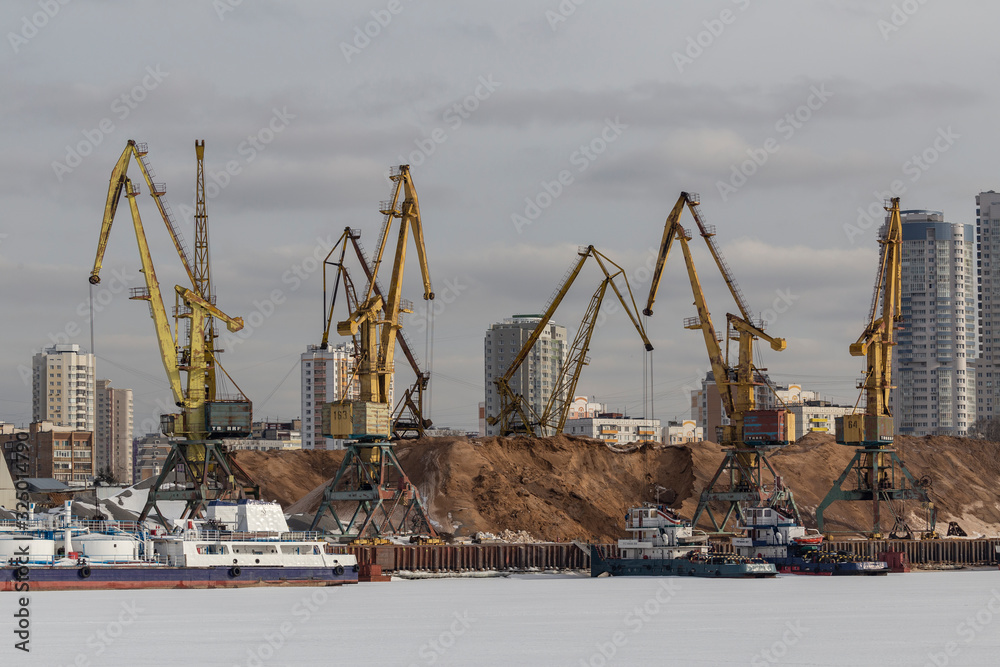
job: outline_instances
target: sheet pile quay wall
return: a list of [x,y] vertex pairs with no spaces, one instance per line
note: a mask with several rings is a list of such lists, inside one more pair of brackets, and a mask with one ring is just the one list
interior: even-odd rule
[[[339,546],[335,550],[356,556],[360,564],[378,564],[385,571],[455,572],[590,569],[589,547],[572,543],[540,543],[534,544],[399,545],[357,546]],[[1000,538],[958,540],[839,540],[824,544],[824,550],[845,551],[855,555],[873,557],[884,551],[901,551],[906,553],[911,564],[981,566],[998,564],[996,548],[1000,543]],[[600,545],[608,557],[618,556],[616,545]],[[720,543],[720,551],[729,551],[724,543]]]

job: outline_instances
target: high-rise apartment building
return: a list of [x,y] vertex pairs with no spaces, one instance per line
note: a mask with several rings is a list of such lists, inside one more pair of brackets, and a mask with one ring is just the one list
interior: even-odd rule
[[976,411],[977,418],[991,419],[1000,416],[1000,319],[1000,255],[994,263],[994,255],[1000,252],[1000,193],[991,190],[976,195],[976,245],[977,301],[980,320],[978,332],[978,356],[975,363]]
[[326,442],[322,434],[322,415],[321,411],[323,404],[344,399],[350,400],[358,398],[359,384],[356,377],[352,380],[352,374],[355,364],[351,345],[344,343],[334,346],[329,344],[325,347],[314,345],[307,346],[307,351],[301,355],[300,367],[301,373],[301,440],[303,449],[326,449],[337,444]]
[[78,344],[58,344],[33,356],[33,380],[32,387],[33,422],[47,421],[58,426],[71,428],[80,431],[95,431],[95,363],[93,354],[82,353]]
[[891,404],[897,435],[965,435],[975,419],[975,381],[973,367],[976,344],[976,309],[973,262],[974,240],[972,225],[946,222],[941,211],[907,210],[901,212],[903,240],[902,247],[902,323],[893,352],[893,385]]
[[131,485],[133,480],[133,448],[132,444],[133,426],[133,397],[131,389],[117,389],[110,386],[111,381],[107,379],[97,380],[96,399],[96,414],[95,453],[97,474],[110,473],[119,484]]
[[[511,389],[525,398],[535,411],[540,414],[551,396],[555,381],[568,356],[567,332],[565,327],[550,322],[546,327],[519,369],[510,380]],[[485,378],[486,392],[485,411],[488,418],[498,415],[500,408],[500,397],[493,379],[504,374],[540,321],[540,315],[516,315],[493,325],[485,334]],[[499,424],[491,425],[487,422],[486,435],[499,435]]]

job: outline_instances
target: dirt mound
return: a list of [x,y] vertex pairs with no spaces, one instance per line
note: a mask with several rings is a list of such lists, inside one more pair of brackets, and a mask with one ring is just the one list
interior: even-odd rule
[[[478,532],[527,531],[542,540],[612,540],[622,537],[620,529],[627,508],[643,501],[654,501],[659,487],[660,500],[691,518],[700,494],[716,472],[723,457],[722,449],[711,441],[682,446],[644,445],[630,452],[615,452],[597,440],[562,435],[549,438],[431,438],[401,443],[395,448],[401,464],[426,501],[433,521],[444,532],[470,537]],[[946,437],[900,438],[895,442],[898,452],[916,478],[930,478],[930,494],[937,508],[939,532],[951,521],[958,521],[969,534],[1000,535],[1000,506],[995,489],[1000,481],[1000,444]],[[324,489],[342,462],[343,452],[307,451],[268,452],[240,451],[236,458],[260,483],[265,498],[278,500],[290,511],[307,515],[316,511]],[[829,434],[811,434],[770,456],[785,485],[792,489],[806,525],[815,526],[815,509],[852,458],[853,448],[837,445]],[[826,510],[827,530],[848,530],[870,525],[870,507],[860,503],[837,503]],[[913,501],[909,505],[911,527],[919,525],[923,510]],[[892,526],[887,516],[882,525]]]
[[[912,437],[900,436],[895,439],[894,445],[900,458],[917,481],[930,481],[929,494],[937,510],[938,533],[946,533],[948,521],[957,521],[969,535],[1000,535],[1000,510],[996,490],[1000,481],[1000,444],[977,440],[947,437]],[[837,444],[832,435],[812,433],[772,455],[771,461],[786,485],[792,489],[804,521],[809,526],[815,526],[815,510],[833,484],[849,463],[854,453],[854,448]],[[835,503],[825,513],[827,523],[826,530],[848,530],[871,524],[871,506],[866,503]],[[909,502],[907,520],[914,529],[923,523],[926,511],[916,502]],[[883,514],[882,527],[891,528],[892,518]],[[843,488],[851,488],[849,480],[844,482]]]
[[262,451],[240,450],[235,452],[236,460],[252,477],[260,485],[262,498],[266,500],[276,500],[286,509],[315,488],[323,484],[334,476],[344,457],[344,451],[331,452],[319,450],[300,450],[286,451],[274,450]]

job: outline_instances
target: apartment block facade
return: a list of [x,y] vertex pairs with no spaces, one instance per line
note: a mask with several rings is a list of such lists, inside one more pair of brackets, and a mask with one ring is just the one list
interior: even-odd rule
[[32,422],[48,421],[55,425],[82,431],[95,431],[95,363],[93,354],[82,352],[78,344],[58,344],[34,355],[32,362]]
[[46,478],[53,478],[73,487],[87,486],[92,483],[95,475],[94,441],[93,431],[80,431],[44,422],[32,422],[29,426],[29,477]]
[[978,330],[978,355],[975,362],[976,418],[992,419],[1000,416],[1000,319],[1000,255],[995,262],[994,257],[1000,250],[1000,193],[990,190],[976,195],[976,294],[980,320]]
[[890,396],[897,434],[917,436],[928,435],[964,436],[975,421],[976,391],[974,368],[977,329],[974,260],[975,245],[973,225],[946,222],[942,212],[927,210],[901,210],[903,238],[902,251],[902,322],[893,353],[893,379],[896,387]]
[[339,400],[352,400],[358,398],[359,384],[356,377],[352,378],[355,362],[352,346],[346,343],[325,346],[309,345],[300,358],[301,386],[301,448],[306,449],[320,449],[337,448],[337,443],[327,443],[322,433],[322,406],[327,403]]
[[567,421],[562,432],[570,435],[583,436],[602,440],[608,443],[619,445],[629,444],[642,441],[657,442],[661,441],[662,431],[659,419],[652,419],[630,418],[621,413],[601,413],[594,417],[585,417]]
[[[567,332],[565,327],[549,322],[520,367],[510,380],[510,387],[514,392],[523,396],[537,413],[541,413],[552,394],[557,377],[568,356]],[[486,333],[484,343],[485,373],[485,413],[487,418],[498,416],[500,409],[500,396],[494,380],[505,373],[540,321],[540,315],[516,315],[492,325]],[[490,425],[487,420],[485,427],[487,436],[499,435],[500,424]]]
[[118,389],[111,387],[111,381],[107,379],[97,380],[96,397],[96,409],[95,453],[97,474],[110,473],[118,483],[128,485],[133,483],[133,394],[131,389]]

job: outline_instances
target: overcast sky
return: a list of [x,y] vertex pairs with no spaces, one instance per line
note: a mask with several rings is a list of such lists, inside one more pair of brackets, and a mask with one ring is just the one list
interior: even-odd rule
[[[313,258],[324,256],[345,226],[360,228],[367,249],[376,247],[389,166],[408,162],[419,195],[435,292],[431,416],[437,425],[474,429],[484,391],[483,336],[492,321],[542,310],[582,245],[592,244],[624,267],[642,308],[665,217],[682,189],[701,193],[703,211],[751,306],[789,346],[782,354],[763,350],[763,363],[778,382],[798,381],[836,401],[854,403],[861,363],[847,352],[867,317],[878,257],[875,228],[858,210],[878,211],[885,193],[895,186],[905,208],[942,209],[948,222],[975,223],[975,193],[996,187],[997,92],[988,83],[997,70],[999,5],[986,2],[773,1],[661,2],[328,2],[36,0],[0,4],[3,149],[0,153],[0,277],[5,288],[0,418],[20,425],[31,420],[31,392],[25,376],[33,353],[58,341],[90,348],[88,291],[110,171],[130,138],[143,142],[188,242],[193,241],[194,139],[206,140],[213,278],[219,307],[252,323],[222,357],[227,370],[254,402],[255,417],[299,417],[299,353],[322,336],[322,274]],[[127,287],[142,285],[135,239],[123,205],[108,245],[94,326],[99,376],[135,391],[137,432],[152,424],[170,395],[145,305],[127,300]],[[695,311],[679,251],[671,256],[648,329],[653,345],[654,415],[663,419],[688,416],[688,392],[709,369],[701,335],[681,326]],[[642,416],[644,348],[627,318],[617,311],[598,330],[577,392]],[[167,292],[185,276],[144,187],[142,209],[159,279]],[[574,332],[601,277],[596,266],[587,267],[554,319]],[[735,308],[698,237],[696,261],[718,327]],[[418,266],[411,250],[404,295],[419,306],[405,328],[423,361],[427,344]]]

